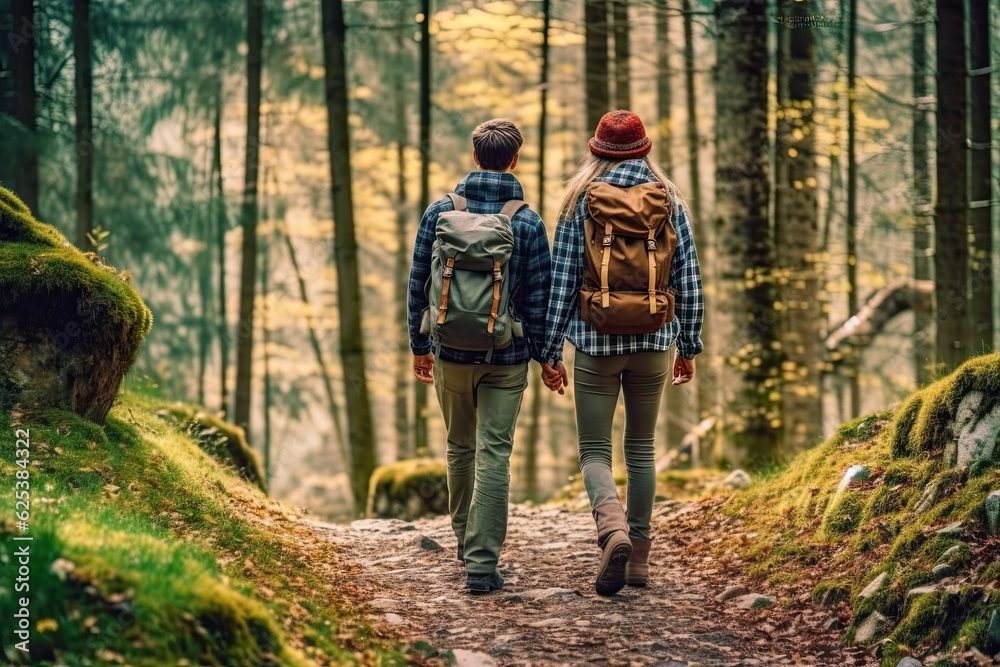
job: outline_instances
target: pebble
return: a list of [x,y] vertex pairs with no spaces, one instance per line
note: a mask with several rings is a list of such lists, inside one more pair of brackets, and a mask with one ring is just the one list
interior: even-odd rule
[[553,588],[536,589],[532,589],[521,592],[517,595],[523,600],[541,601],[554,599],[578,597],[581,594],[576,590],[565,588],[551,587]]
[[885,571],[874,579],[859,593],[859,597],[864,598],[870,597],[879,591],[886,579],[888,575]]
[[954,576],[957,572],[956,568],[949,564],[942,563],[935,566],[932,570],[932,574],[939,579],[947,577]]
[[832,617],[825,622],[823,626],[824,630],[828,631],[835,631],[843,629],[843,624],[841,620],[837,617]]
[[1000,490],[995,490],[988,495],[985,503],[985,507],[987,518],[988,529],[991,535],[1000,535]]
[[993,643],[1000,644],[1000,608],[993,610],[990,619],[990,623],[987,632],[989,637]]
[[538,628],[546,628],[559,627],[565,625],[568,621],[565,619],[556,617],[541,620],[529,623],[529,627]]
[[454,657],[454,667],[496,667],[497,664],[493,658],[487,654],[463,649],[455,649],[451,652]]
[[751,482],[751,478],[749,474],[740,469],[733,470],[723,481],[722,485],[727,488],[734,489],[744,489],[750,486]]
[[387,622],[392,625],[400,625],[405,622],[402,616],[398,614],[394,613],[387,613],[384,617]]
[[869,642],[882,632],[887,624],[887,618],[875,610],[866,618],[856,630],[854,639],[855,643],[862,644]]
[[561,550],[566,549],[570,547],[570,542],[550,542],[542,545],[538,547],[539,550],[550,551]]
[[748,594],[749,590],[745,586],[739,585],[734,585],[728,587],[720,594],[715,598],[720,602],[725,602],[732,599]]
[[922,663],[918,660],[914,658],[910,657],[904,657],[897,663],[896,667],[923,667]]
[[420,548],[426,551],[437,551],[442,549],[442,547],[438,542],[431,538],[426,536],[421,536],[419,543]]
[[963,521],[955,521],[936,531],[935,532],[940,535],[955,535],[963,533]]
[[741,609],[761,609],[770,606],[776,602],[776,598],[760,594],[748,594],[735,598],[736,606]]
[[938,563],[943,563],[947,561],[967,547],[964,543],[960,543],[948,548],[941,556],[938,560]]
[[866,481],[870,475],[870,470],[867,466],[853,465],[847,469],[838,486],[837,493],[844,491],[853,483]]

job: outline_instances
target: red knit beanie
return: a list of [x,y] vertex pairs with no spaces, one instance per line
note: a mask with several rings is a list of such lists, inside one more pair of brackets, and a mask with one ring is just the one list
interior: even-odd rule
[[642,157],[648,154],[651,148],[651,141],[647,136],[641,119],[635,114],[626,110],[617,110],[606,113],[602,118],[596,130],[595,135],[589,142],[590,153],[602,158],[617,160],[623,160]]

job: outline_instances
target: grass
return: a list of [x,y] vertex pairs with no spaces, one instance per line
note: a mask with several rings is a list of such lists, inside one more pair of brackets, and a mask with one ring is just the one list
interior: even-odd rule
[[[61,409],[28,416],[12,409],[9,400],[0,412],[0,433],[12,435],[15,428],[30,428],[31,448],[31,664],[230,665],[290,665],[407,664],[407,658],[396,646],[378,638],[356,609],[353,571],[340,564],[330,542],[317,537],[285,507],[266,498],[258,489],[219,465],[202,450],[187,428],[162,415],[171,406],[144,393],[126,392],[101,427]],[[10,620],[16,605],[9,548],[0,562],[0,616]],[[12,436],[0,439],[0,495],[13,498],[15,471]],[[10,622],[0,625],[4,648],[13,645]],[[0,528],[8,545],[16,527],[8,519]],[[9,660],[29,664],[25,657],[7,648]]]
[[[813,600],[830,604],[847,599],[855,615],[847,636],[874,610],[886,615],[892,624],[889,637],[900,649],[886,652],[883,664],[894,667],[900,655],[976,647],[993,655],[1000,647],[988,644],[986,629],[990,612],[1000,604],[1000,596],[989,591],[1000,583],[1000,537],[987,535],[983,503],[988,493],[1000,487],[1000,463],[995,458],[969,470],[949,467],[943,455],[958,404],[967,393],[978,390],[988,396],[1000,393],[1000,353],[972,359],[951,375],[913,395],[897,409],[868,416],[846,424],[825,443],[800,455],[781,474],[755,482],[749,490],[732,495],[723,511],[744,521],[747,530],[759,534],[748,546],[749,573],[756,578],[771,580],[775,571],[813,586]],[[907,595],[912,588],[934,582],[930,571],[951,546],[960,546],[945,560],[959,568],[959,575],[938,592],[920,595]],[[837,491],[842,477],[851,464],[869,467],[870,479]],[[861,590],[882,571],[889,573],[885,585],[871,597],[859,597]],[[961,535],[939,535],[935,531],[954,521],[964,522]],[[936,497],[922,513],[915,511],[929,486],[936,490]]]

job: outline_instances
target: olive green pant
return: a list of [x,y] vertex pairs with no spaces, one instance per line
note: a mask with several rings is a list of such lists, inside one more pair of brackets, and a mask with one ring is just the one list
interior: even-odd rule
[[487,574],[495,571],[507,530],[510,477],[509,470],[515,427],[527,381],[527,365],[459,364],[437,361],[435,367],[435,385],[447,430],[447,477],[452,527],[460,544],[463,548],[468,573]]
[[[669,352],[647,352],[601,357],[591,356],[577,351],[575,365],[574,384],[579,440],[579,454],[582,476],[597,522],[599,545],[612,531],[626,528],[620,520],[620,503],[612,471],[612,426],[619,395],[624,392],[625,410],[624,456],[627,472],[627,528],[631,540],[648,540],[652,510],[655,494],[655,430],[663,389],[670,372]],[[598,506],[612,501],[619,504],[617,512],[597,511]]]

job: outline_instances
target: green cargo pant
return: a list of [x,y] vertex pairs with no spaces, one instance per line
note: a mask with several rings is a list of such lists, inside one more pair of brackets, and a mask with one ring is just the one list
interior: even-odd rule
[[456,364],[438,360],[434,366],[435,386],[447,429],[447,477],[452,525],[460,546],[464,546],[467,571],[473,574],[487,574],[496,570],[500,550],[506,537],[510,478],[509,469],[515,426],[527,380],[527,365]]
[[655,496],[655,430],[662,392],[670,370],[669,352],[647,352],[600,357],[593,356],[577,351],[574,378],[581,472],[597,523],[599,544],[613,531],[626,528],[621,523],[620,512],[597,511],[598,506],[608,502],[620,503],[612,471],[612,424],[620,393],[624,393],[625,411],[624,455],[627,471],[627,523],[630,540],[648,540],[652,509]]

